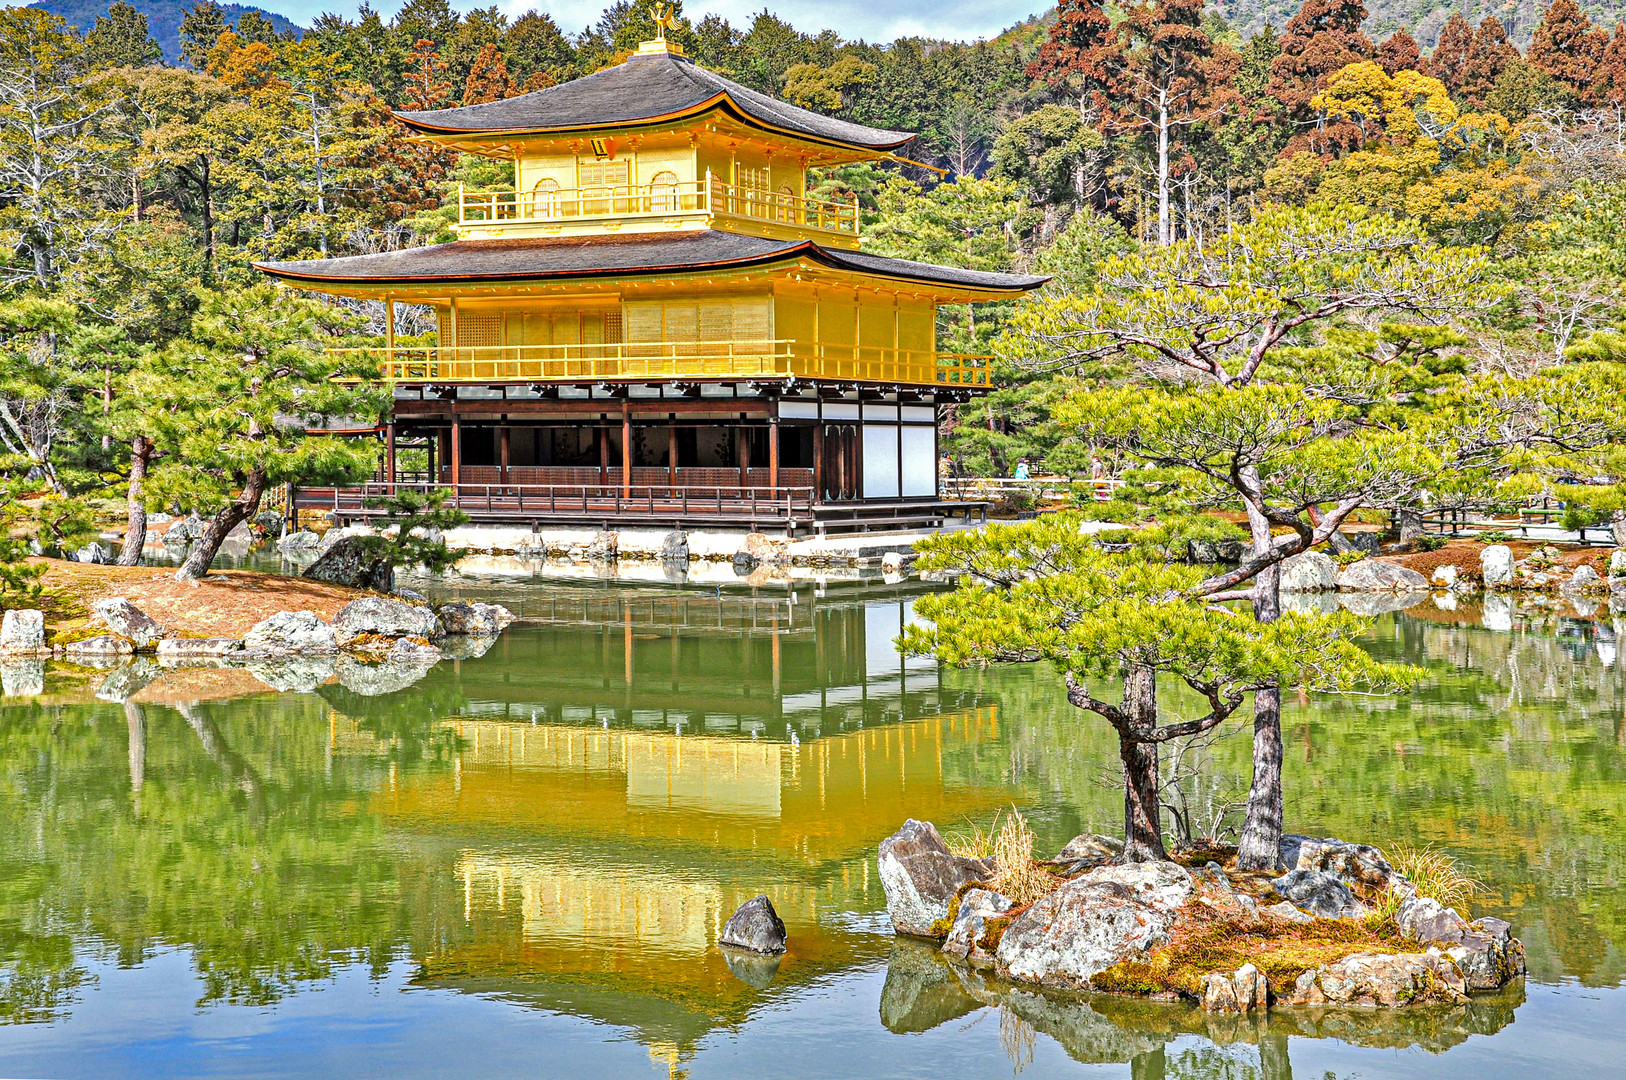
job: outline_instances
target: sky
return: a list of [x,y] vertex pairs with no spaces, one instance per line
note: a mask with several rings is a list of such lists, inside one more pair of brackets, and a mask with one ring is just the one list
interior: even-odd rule
[[[798,0],[782,0],[769,4],[762,0],[684,0],[684,15],[696,23],[707,12],[722,15],[737,27],[747,28],[755,14],[765,7],[801,31],[813,33],[830,28],[845,38],[887,42],[900,36],[918,35],[958,40],[990,38],[1024,18],[1050,7],[1048,0]],[[461,10],[494,2],[512,18],[534,8],[551,15],[566,33],[576,33],[594,21],[608,4],[603,0],[488,0],[482,4],[454,1],[453,6]],[[283,15],[307,27],[318,14],[329,10],[353,17],[360,0],[239,0]],[[373,6],[388,18],[401,6],[399,0],[374,0]]]

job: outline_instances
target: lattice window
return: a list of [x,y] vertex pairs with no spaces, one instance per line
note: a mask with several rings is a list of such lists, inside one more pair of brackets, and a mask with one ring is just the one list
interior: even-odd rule
[[615,344],[623,342],[623,316],[621,311],[617,310],[604,313],[603,338],[605,343]]
[[477,314],[460,311],[457,316],[458,336],[458,345],[462,347],[492,347],[502,344],[503,320],[500,314]]
[[734,300],[732,307],[732,339],[741,342],[763,342],[772,339],[771,313],[768,299],[752,299]]

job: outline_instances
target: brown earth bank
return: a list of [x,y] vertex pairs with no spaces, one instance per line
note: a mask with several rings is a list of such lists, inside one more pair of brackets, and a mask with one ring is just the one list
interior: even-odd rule
[[[1431,578],[1434,570],[1446,565],[1455,566],[1460,575],[1477,579],[1481,573],[1480,554],[1490,543],[1482,541],[1457,539],[1434,551],[1420,551],[1399,555],[1383,555],[1379,559],[1407,567]],[[1571,571],[1583,565],[1589,565],[1602,577],[1606,577],[1611,548],[1525,540],[1503,541],[1511,550],[1516,561],[1523,560],[1540,547],[1550,547],[1560,552],[1554,563]]]
[[369,593],[336,585],[247,570],[213,570],[198,584],[176,581],[173,570],[151,567],[118,567],[36,558],[28,561],[48,567],[41,581],[46,593],[39,605],[45,614],[47,636],[72,632],[90,626],[92,605],[99,600],[122,595],[161,625],[189,637],[242,638],[257,623],[278,612],[309,610],[330,623],[343,605]]

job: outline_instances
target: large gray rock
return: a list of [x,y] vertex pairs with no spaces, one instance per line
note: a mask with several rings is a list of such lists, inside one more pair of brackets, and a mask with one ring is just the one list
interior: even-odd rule
[[100,635],[64,644],[62,651],[67,660],[82,665],[103,668],[115,666],[134,653],[134,647],[128,640],[112,635]]
[[100,544],[96,542],[90,542],[72,552],[69,557],[71,561],[88,564],[107,564],[112,561],[106,549]]
[[1315,592],[1330,591],[1338,588],[1336,563],[1326,554],[1316,551],[1308,551],[1291,557],[1282,563],[1280,573],[1280,589],[1284,592]]
[[386,660],[391,663],[424,664],[433,664],[439,661],[443,654],[437,646],[403,638],[395,641],[385,654]]
[[123,597],[115,597],[96,602],[93,606],[94,612],[113,633],[130,640],[138,651],[154,650],[165,635],[164,629],[127,599]]
[[1334,838],[1314,838],[1296,834],[1285,834],[1281,841],[1282,864],[1286,870],[1330,873],[1348,882],[1355,882],[1379,888],[1397,888],[1410,891],[1410,883],[1396,871],[1377,848],[1368,845],[1351,843]]
[[303,579],[322,581],[347,587],[389,592],[393,584],[393,569],[376,554],[376,547],[371,537],[352,535],[342,537],[325,551],[300,574]]
[[1402,903],[1396,915],[1396,922],[1403,933],[1437,949],[1455,964],[1462,975],[1468,991],[1495,990],[1526,971],[1523,944],[1510,935],[1510,925],[1503,920],[1487,917],[1470,924],[1455,911],[1430,898],[1413,896]]
[[719,937],[719,944],[765,954],[784,953],[787,940],[785,926],[766,895],[759,895],[739,907],[725,924]]
[[1100,867],[1068,882],[1035,902],[1006,928],[997,949],[998,972],[1013,980],[1071,989],[1088,989],[1090,977],[1122,960],[1167,943],[1169,930],[1194,887],[1190,873],[1171,861]]
[[1465,983],[1455,964],[1439,954],[1418,954],[1358,954],[1302,973],[1291,991],[1279,999],[1282,1004],[1305,1005],[1329,1004],[1392,1007],[1429,1001],[1466,1002]]
[[1422,574],[1397,564],[1374,559],[1366,559],[1349,565],[1337,576],[1337,586],[1339,590],[1359,592],[1404,592],[1428,589],[1428,580]]
[[738,563],[740,553],[749,556],[751,565],[781,566],[789,563],[788,546],[783,540],[776,540],[758,532],[753,532],[746,535],[734,559]]
[[1065,874],[1071,875],[1106,864],[1122,853],[1123,843],[1115,838],[1093,833],[1085,833],[1076,836],[1066,844],[1051,862]]
[[338,644],[332,627],[310,611],[280,612],[253,626],[243,640],[244,652],[255,657],[328,654],[337,652]]
[[586,560],[593,562],[614,562],[618,560],[619,538],[619,533],[609,530],[600,530],[588,544],[584,553]]
[[45,648],[44,637],[44,617],[42,611],[30,609],[11,609],[5,611],[0,620],[0,654],[19,656],[34,656]]
[[269,536],[279,536],[283,531],[285,524],[284,516],[276,510],[266,509],[257,513],[252,520],[253,524],[264,531]]
[[1606,584],[1591,566],[1583,565],[1576,568],[1569,578],[1561,584],[1560,591],[1567,595],[1580,595],[1588,593],[1602,591],[1606,588]]
[[1611,552],[1608,567],[1608,576],[1611,581],[1618,579],[1626,579],[1626,548],[1618,548]]
[[1367,913],[1367,909],[1356,897],[1346,882],[1338,875],[1322,871],[1293,870],[1271,881],[1272,887],[1295,906],[1318,917],[1327,919],[1360,917]]
[[977,967],[992,967],[995,963],[995,955],[983,947],[982,942],[989,918],[1002,914],[1013,906],[1010,899],[994,891],[972,887],[962,894],[953,925],[942,947],[942,951],[947,955],[962,959]]
[[516,620],[514,615],[502,605],[477,602],[456,601],[443,605],[438,612],[441,625],[441,633],[446,636],[492,637]]
[[687,562],[690,557],[690,548],[688,540],[688,534],[682,530],[675,530],[666,534],[663,539],[660,557],[665,562]]
[[1246,963],[1231,976],[1213,972],[1205,976],[1200,1000],[1205,1012],[1245,1012],[1265,1009],[1268,1001],[1268,983],[1256,965]]
[[1436,587],[1447,589],[1453,588],[1457,583],[1459,572],[1456,566],[1448,563],[1435,568],[1431,576],[1431,583]]
[[1485,547],[1480,553],[1481,574],[1483,583],[1486,588],[1505,588],[1514,581],[1514,559],[1511,549],[1506,545],[1496,544]]
[[340,647],[365,634],[396,638],[415,637],[427,639],[437,635],[439,622],[434,611],[428,607],[382,596],[368,596],[349,602],[336,613],[332,626],[335,637]]
[[888,911],[896,932],[917,937],[946,937],[946,928],[934,928],[933,924],[946,918],[950,901],[964,884],[988,879],[993,870],[986,861],[953,855],[931,823],[908,819],[899,831],[880,843],[878,851],[879,874],[886,895]]

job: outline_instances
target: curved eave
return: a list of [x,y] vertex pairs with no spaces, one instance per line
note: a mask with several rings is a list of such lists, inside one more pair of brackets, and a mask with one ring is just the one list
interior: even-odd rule
[[715,109],[722,109],[738,122],[764,132],[820,146],[859,153],[887,154],[912,141],[918,133],[901,133],[904,137],[892,142],[864,144],[826,138],[765,121],[746,110],[724,90],[711,97],[681,110],[641,118],[556,128],[536,127],[502,128],[456,128],[439,126],[412,119],[405,114],[391,111],[391,115],[404,125],[427,135],[464,139],[497,138],[566,137],[576,134],[654,127],[695,118]]

